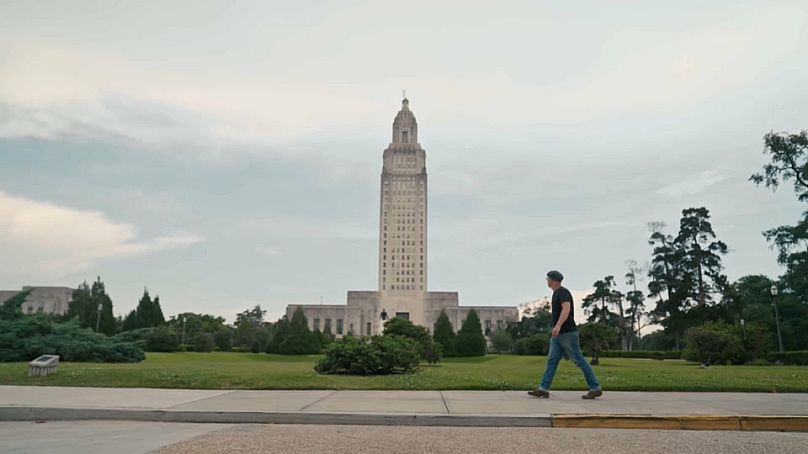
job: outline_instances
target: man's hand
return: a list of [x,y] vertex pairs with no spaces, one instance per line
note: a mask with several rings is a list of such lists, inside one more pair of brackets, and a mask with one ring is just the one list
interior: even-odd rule
[[558,337],[560,334],[560,327],[556,326],[552,329],[552,337]]

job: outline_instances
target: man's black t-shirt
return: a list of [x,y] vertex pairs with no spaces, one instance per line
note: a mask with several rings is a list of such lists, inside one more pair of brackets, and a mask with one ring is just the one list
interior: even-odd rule
[[572,295],[565,287],[560,287],[552,294],[552,316],[553,326],[555,326],[559,319],[562,311],[562,302],[570,302],[570,311],[568,317],[560,328],[561,333],[577,331],[577,328],[574,319],[574,308]]

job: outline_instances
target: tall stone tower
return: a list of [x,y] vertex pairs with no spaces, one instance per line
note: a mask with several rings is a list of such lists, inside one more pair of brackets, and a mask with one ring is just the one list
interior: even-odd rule
[[384,150],[381,184],[380,230],[378,287],[383,304],[389,302],[392,306],[387,310],[395,310],[401,316],[421,314],[423,305],[423,295],[428,289],[427,258],[427,178],[425,162],[425,151],[418,142],[418,129],[416,120],[405,97],[393,123],[391,144]]
[[383,333],[385,321],[394,317],[403,318],[431,330],[444,311],[455,329],[459,329],[471,310],[476,311],[482,323],[483,334],[488,334],[518,320],[519,313],[517,307],[491,306],[460,307],[458,293],[451,291],[428,291],[427,256],[427,178],[424,151],[418,142],[418,129],[416,120],[405,97],[392,125],[392,141],[384,151],[380,193],[380,217],[378,290],[348,290],[346,305],[296,304],[287,306],[287,315],[290,319],[299,307],[303,311],[312,330],[327,330],[339,337],[349,334],[370,336]]

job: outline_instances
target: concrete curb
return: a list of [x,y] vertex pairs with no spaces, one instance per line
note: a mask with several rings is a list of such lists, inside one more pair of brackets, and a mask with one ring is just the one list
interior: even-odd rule
[[808,432],[808,416],[735,416],[695,415],[673,416],[631,415],[553,415],[553,427],[564,428],[600,428],[623,429],[699,430],[769,431]]
[[497,415],[402,414],[352,413],[263,412],[143,410],[28,407],[7,407],[0,407],[0,421],[58,421],[81,420],[120,420],[162,422],[219,423],[260,423],[283,424],[414,426],[500,427],[552,427],[552,418],[550,414],[525,416]]
[[70,408],[0,406],[0,421],[64,421],[87,420],[121,420],[158,422],[217,423],[237,424],[242,423],[276,424],[351,425],[397,426],[507,427],[601,428],[606,429],[704,430],[808,432],[808,416],[704,415],[659,416],[647,415],[553,415],[546,414],[526,415],[483,415],[356,413],[261,412],[253,411],[202,411],[130,409]]

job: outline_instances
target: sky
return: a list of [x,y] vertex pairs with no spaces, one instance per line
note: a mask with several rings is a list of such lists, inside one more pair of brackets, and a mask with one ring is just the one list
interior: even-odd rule
[[429,180],[429,290],[459,292],[461,305],[515,305],[547,296],[544,273],[559,268],[579,300],[605,275],[615,275],[622,288],[627,259],[650,260],[647,222],[663,221],[673,233],[684,207],[707,206],[718,237],[731,247],[724,261],[727,276],[783,273],[761,231],[796,221],[803,209],[787,186],[774,193],[746,181],[765,164],[762,136],[768,132],[808,129],[808,3],[803,1],[433,2],[245,2],[241,1],[37,2],[0,2],[0,290],[33,285],[75,286],[101,275],[119,316],[134,308],[145,287],[159,296],[166,316],[188,311],[220,315],[233,322],[235,314],[259,303],[273,321],[292,303],[345,304],[346,291],[376,289],[381,160],[404,89],[419,123],[419,141],[426,151]]

